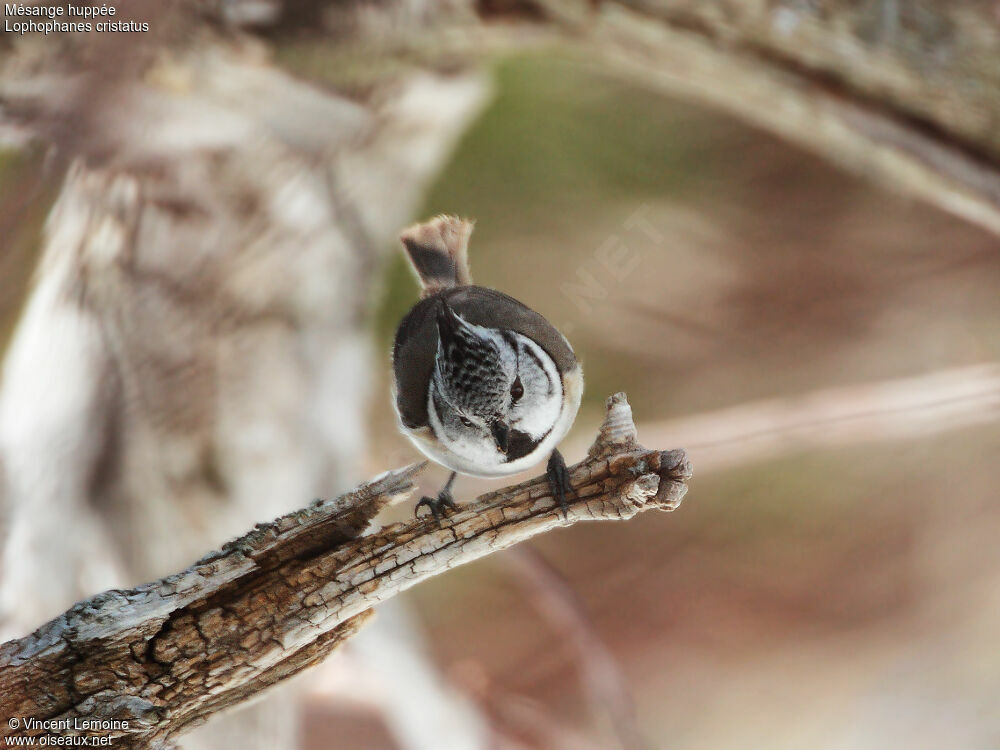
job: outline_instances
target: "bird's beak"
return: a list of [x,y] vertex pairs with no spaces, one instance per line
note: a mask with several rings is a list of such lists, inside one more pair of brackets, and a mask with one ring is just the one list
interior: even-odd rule
[[501,421],[496,421],[491,426],[491,433],[500,451],[506,454],[508,450],[509,438],[509,427]]

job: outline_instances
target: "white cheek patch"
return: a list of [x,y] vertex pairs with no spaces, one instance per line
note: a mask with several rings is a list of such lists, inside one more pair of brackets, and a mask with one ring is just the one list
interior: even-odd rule
[[532,340],[519,334],[515,334],[519,346],[518,373],[525,393],[510,409],[508,415],[511,428],[527,433],[535,439],[539,439],[551,431],[558,420],[563,407],[563,397],[562,380],[551,357]]

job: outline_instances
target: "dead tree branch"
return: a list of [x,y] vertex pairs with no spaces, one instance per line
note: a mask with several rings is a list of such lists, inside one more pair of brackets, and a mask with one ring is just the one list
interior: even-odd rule
[[570,470],[576,492],[565,518],[557,508],[544,477],[483,495],[441,524],[426,518],[362,533],[381,508],[408,491],[421,464],[389,472],[335,500],[322,501],[257,528],[179,573],[128,591],[109,591],[80,603],[27,637],[0,645],[0,715],[38,719],[127,721],[106,732],[122,747],[163,747],[181,732],[319,661],[363,624],[374,605],[430,577],[549,530],[586,520],[625,520],[646,509],[674,510],[682,499],[691,470],[683,451],[647,450],[638,444],[630,409],[623,393],[609,399],[607,418],[587,458]]

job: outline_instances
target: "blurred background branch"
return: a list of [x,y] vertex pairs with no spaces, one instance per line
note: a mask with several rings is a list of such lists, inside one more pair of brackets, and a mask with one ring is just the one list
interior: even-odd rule
[[644,425],[644,433],[655,436],[656,441],[672,440],[686,445],[702,471],[718,471],[788,455],[846,445],[915,439],[1000,421],[1000,365],[982,364],[884,382],[859,384],[778,399],[746,403],[724,410]]
[[[263,34],[268,41],[306,35],[299,52],[313,45],[335,45],[333,57],[322,55],[323,67],[308,72],[364,99],[405,69],[469,70],[490,55],[561,43],[610,70],[657,90],[718,108],[803,146],[845,167],[1000,234],[1000,146],[994,124],[1000,116],[1000,104],[993,94],[1000,83],[1000,26],[991,3],[923,2],[903,5],[890,0],[822,3],[752,0],[658,0],[654,2],[554,0],[427,3],[410,0],[382,3],[283,3],[279,0],[243,0],[200,7],[209,13],[194,15],[136,5],[133,14],[152,13],[160,30],[152,43],[101,41],[84,73],[71,64],[88,45],[47,43],[44,54],[31,39],[8,45],[0,94],[0,119],[5,131],[58,143],[70,154],[113,155],[117,161],[162,155],[169,139],[150,123],[143,143],[124,144],[108,126],[109,105],[118,95],[159,110],[193,73],[190,66],[164,62],[163,48],[187,57],[193,32],[201,44],[196,79],[209,78],[238,97],[239,86],[255,86],[245,66],[246,37],[235,46],[231,37],[213,35],[209,19]],[[309,111],[277,89],[252,101],[258,115],[280,125],[281,113]],[[137,88],[129,69],[143,74],[147,85]],[[191,127],[179,140],[190,145],[197,131]],[[242,63],[231,58],[242,47]]]

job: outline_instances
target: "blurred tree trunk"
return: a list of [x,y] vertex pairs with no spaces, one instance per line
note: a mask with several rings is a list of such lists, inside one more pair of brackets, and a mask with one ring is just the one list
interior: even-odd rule
[[[365,324],[381,259],[485,94],[484,81],[475,74],[404,71],[353,100],[295,80],[275,67],[265,49],[252,41],[227,39],[191,25],[199,43],[148,48],[98,36],[86,50],[52,44],[53,55],[27,41],[7,63],[6,93],[15,92],[14,122],[49,141],[70,162],[64,184],[46,225],[37,280],[7,354],[0,405],[0,452],[10,517],[0,593],[7,634],[23,634],[88,594],[157,578],[190,562],[248,527],[355,483],[365,443],[365,411],[373,366]],[[287,691],[192,736],[189,746],[293,747],[297,715]],[[79,73],[64,69],[84,54],[92,62]],[[38,53],[43,74],[19,67]]]

